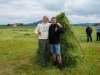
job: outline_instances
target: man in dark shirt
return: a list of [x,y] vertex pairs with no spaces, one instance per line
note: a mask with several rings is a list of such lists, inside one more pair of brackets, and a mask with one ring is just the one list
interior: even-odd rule
[[49,40],[51,52],[53,59],[53,65],[56,65],[56,60],[57,62],[56,57],[57,57],[59,64],[59,68],[62,72],[63,69],[62,64],[62,59],[60,49],[60,34],[63,33],[64,33],[64,29],[63,29],[61,25],[61,27],[57,25],[56,20],[55,16],[54,18],[53,16],[51,19],[51,25],[49,29]]
[[86,27],[87,38],[87,42],[90,40],[92,43],[92,39],[91,32],[92,34],[92,29],[89,24],[87,28]]

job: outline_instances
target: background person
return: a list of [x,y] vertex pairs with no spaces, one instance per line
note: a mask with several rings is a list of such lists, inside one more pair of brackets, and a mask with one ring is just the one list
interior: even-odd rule
[[100,42],[100,24],[99,22],[96,28],[97,38],[97,42],[99,40]]
[[87,38],[87,42],[90,41],[92,42],[92,35],[91,37],[92,31],[92,29],[89,24],[87,28],[86,27]]

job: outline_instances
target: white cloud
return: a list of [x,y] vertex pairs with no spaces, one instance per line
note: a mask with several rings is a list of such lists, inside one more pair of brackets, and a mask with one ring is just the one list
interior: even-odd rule
[[41,20],[44,15],[47,15],[50,19],[53,16],[55,16],[62,11],[65,12],[71,22],[71,23],[75,23],[92,22],[100,22],[100,12],[99,8],[100,2],[99,0],[49,0],[51,1],[45,0],[10,0],[4,1],[6,0],[0,0],[0,24],[16,23],[17,22],[28,23],[37,21]]
[[92,15],[92,18],[91,15],[86,16],[82,15],[84,16],[80,15],[69,15],[68,17],[70,21],[70,23],[91,23],[100,22],[100,18],[97,17],[97,15]]
[[63,8],[65,4],[66,0],[58,0],[60,1],[56,0],[48,0],[50,1],[46,0],[37,0],[38,2],[42,4],[48,9],[54,11],[58,11],[62,9],[63,9]]

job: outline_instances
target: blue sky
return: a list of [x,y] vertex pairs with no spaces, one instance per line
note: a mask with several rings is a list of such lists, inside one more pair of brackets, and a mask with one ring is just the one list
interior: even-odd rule
[[65,12],[67,16],[71,23],[87,23],[87,22],[89,23],[100,22],[100,9],[99,11],[100,4],[100,0],[48,0],[50,1],[46,0],[0,0],[0,24],[7,24],[11,23],[9,24],[16,23],[31,23],[41,20],[44,15],[46,15],[50,18],[55,16],[61,12]]

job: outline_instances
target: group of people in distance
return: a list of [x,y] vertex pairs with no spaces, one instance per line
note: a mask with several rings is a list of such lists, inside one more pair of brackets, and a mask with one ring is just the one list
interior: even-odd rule
[[[93,30],[92,29],[89,24],[87,28],[86,27],[87,38],[87,42],[91,41],[92,43],[92,35],[91,35]],[[97,39],[95,40],[100,41],[100,24],[99,22],[96,28]]]
[[39,49],[40,53],[40,63],[43,68],[46,68],[47,66],[47,62],[49,62],[50,56],[51,55],[52,55],[53,63],[54,66],[57,65],[57,60],[59,65],[60,66],[58,66],[61,72],[63,70],[62,61],[61,53],[60,46],[60,34],[65,32],[63,27],[58,23],[56,23],[56,18],[54,17],[51,18],[51,22],[49,24],[48,22],[49,20],[47,16],[43,16],[43,22],[39,23],[35,29],[34,32],[39,35],[38,40]]

